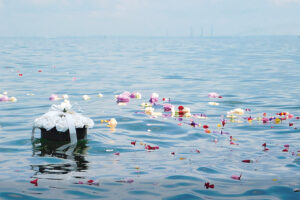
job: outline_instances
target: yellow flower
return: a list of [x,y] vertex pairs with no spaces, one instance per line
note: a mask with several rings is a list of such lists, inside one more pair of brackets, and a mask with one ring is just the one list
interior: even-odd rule
[[16,102],[18,100],[14,97],[10,97],[9,101],[10,100],[12,102]]
[[115,118],[111,118],[108,122],[108,126],[112,128],[115,128],[117,126],[117,122]]
[[136,99],[141,99],[142,95],[141,94],[137,92],[136,94],[135,92]]

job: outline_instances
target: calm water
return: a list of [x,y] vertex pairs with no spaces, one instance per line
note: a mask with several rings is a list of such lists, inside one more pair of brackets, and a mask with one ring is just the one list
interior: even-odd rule
[[[0,93],[7,91],[9,96],[16,96],[17,102],[0,102],[0,199],[88,199],[92,198],[117,199],[300,199],[300,192],[293,191],[300,188],[300,152],[300,121],[295,118],[300,115],[300,37],[250,37],[248,38],[172,38],[93,38],[29,39],[0,39]],[[57,153],[52,144],[42,142],[38,139],[32,144],[30,139],[33,121],[47,111],[53,102],[47,100],[51,94],[68,94],[75,110],[95,120],[95,127],[89,130],[88,139],[85,143],[80,143],[71,155]],[[210,126],[211,134],[206,133],[202,127],[193,127],[187,124],[189,119],[178,120],[173,118],[152,118],[142,113],[141,102],[147,102],[152,92],[157,92],[162,97],[170,98],[172,104],[190,107],[192,113],[207,114],[208,119],[195,119],[195,122]],[[222,131],[217,126],[229,110],[239,107],[252,110],[243,116],[262,117],[265,112],[269,118],[280,112],[288,112],[296,116],[279,124],[269,123],[264,124],[255,120],[251,124],[242,118],[240,124],[228,121],[223,130],[235,138],[238,145],[230,145],[229,135],[216,133]],[[140,92],[144,97],[140,100],[132,99],[127,106],[117,106],[114,96],[125,91]],[[118,122],[117,131],[113,132],[99,121],[115,117]],[[218,92],[224,98],[215,100],[221,104],[217,106],[209,105],[208,92]],[[159,150],[148,152],[140,143],[160,146]],[[215,185],[214,189],[204,187],[205,181]],[[230,176],[243,174],[241,180],[234,180]],[[270,151],[263,151],[262,145],[265,141]],[[85,102],[81,95],[88,95],[92,98]],[[281,152],[286,144],[290,145],[288,152]],[[87,185],[87,180],[93,180],[99,184]],[[29,183],[38,177],[38,186]],[[245,159],[253,160],[253,163],[243,163]],[[103,98],[96,97],[101,91]],[[40,138],[39,130],[34,137]],[[136,146],[131,145],[131,141],[136,141]],[[163,110],[158,105],[157,110]]]

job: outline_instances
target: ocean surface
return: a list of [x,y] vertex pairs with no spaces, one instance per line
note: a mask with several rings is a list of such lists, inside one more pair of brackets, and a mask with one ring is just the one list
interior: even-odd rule
[[[0,38],[0,93],[7,92],[7,96],[17,98],[16,102],[0,102],[0,199],[167,199],[300,199],[300,120],[296,117],[300,117],[300,37],[269,37],[260,37],[162,38],[119,38],[115,37],[89,38]],[[30,139],[34,120],[47,112],[52,104],[59,104],[62,100],[50,101],[49,97],[53,94],[62,95],[67,93],[74,110],[94,120],[95,126],[88,130],[87,141],[80,141],[72,153],[57,152],[56,148],[58,144],[40,140],[40,130],[36,131],[34,142]],[[159,93],[159,102],[154,107],[156,111],[164,113],[162,107],[164,98],[176,108],[181,105],[191,109],[192,118],[146,115],[141,104],[148,101],[153,92]],[[117,105],[115,96],[125,91],[142,93],[142,99],[131,99],[127,105]],[[239,107],[245,111],[243,115],[232,118],[226,117],[228,111]],[[111,131],[104,120],[115,118],[118,123],[115,131]],[[208,97],[209,92],[217,92],[222,98],[213,99]],[[148,151],[144,145],[159,146],[159,149]],[[84,100],[82,95],[89,95],[90,100]],[[38,178],[37,185],[29,183]],[[289,115],[275,115],[287,111]],[[281,118],[280,122],[276,124],[274,118]],[[205,188],[207,182],[214,186]],[[216,102],[220,105],[212,105],[208,102]],[[208,130],[204,129],[202,125],[208,125]],[[103,94],[102,98],[97,97],[99,93]],[[263,118],[272,119],[263,122]],[[197,126],[191,126],[192,120]],[[223,119],[227,124],[221,125]],[[241,176],[240,180],[232,178]]]

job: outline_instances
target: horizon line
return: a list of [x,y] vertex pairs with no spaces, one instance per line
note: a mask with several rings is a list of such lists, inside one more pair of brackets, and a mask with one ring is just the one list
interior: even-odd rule
[[48,36],[0,36],[1,39],[9,38],[13,39],[18,38],[39,38],[43,39],[70,38],[192,38],[190,39],[195,38],[193,39],[200,38],[222,38],[226,37],[230,38],[237,37],[300,37],[300,34],[254,34],[252,35],[201,35],[187,36],[181,35],[183,36],[178,35],[178,36],[155,35],[151,36],[143,35],[77,35],[79,36],[73,35],[68,35]]

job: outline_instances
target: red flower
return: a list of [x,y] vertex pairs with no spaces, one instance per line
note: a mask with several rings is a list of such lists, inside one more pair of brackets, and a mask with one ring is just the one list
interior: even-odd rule
[[89,182],[91,184],[95,182],[92,180],[88,180],[88,184]]
[[24,75],[20,73],[18,74],[20,77]]
[[210,184],[209,182],[205,182],[204,187],[206,187],[206,189],[212,188],[213,189],[214,188],[214,184]]
[[283,149],[282,152],[288,152],[288,149]]
[[290,128],[292,125],[293,127],[293,123],[289,123]]
[[249,163],[254,162],[251,160],[242,160],[242,162]]
[[185,113],[181,110],[177,113],[181,116],[185,115],[183,114]]
[[226,123],[226,121],[224,120],[222,120],[222,126],[224,127]]
[[136,145],[136,141],[132,141],[131,144],[135,146]]
[[203,125],[203,126],[204,129],[208,129],[209,128],[208,125]]
[[179,109],[180,111],[184,109],[184,107],[182,105],[178,107],[178,111]]
[[36,179],[31,181],[30,182],[30,183],[36,185],[34,186],[38,186],[38,179]]
[[155,146],[145,145],[145,149],[150,150],[155,150],[159,149],[159,146]]
[[175,152],[171,152],[172,155],[175,155]]

